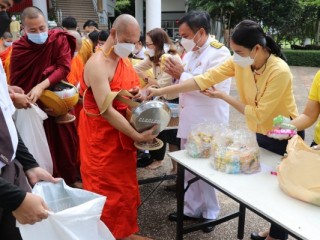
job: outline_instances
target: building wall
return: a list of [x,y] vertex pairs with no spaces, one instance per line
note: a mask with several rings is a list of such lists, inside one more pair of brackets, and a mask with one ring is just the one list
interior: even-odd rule
[[186,6],[186,1],[184,0],[162,0],[161,4],[162,4],[161,8],[162,12],[161,19],[161,27],[166,30],[169,36],[173,39],[179,38],[177,20],[178,20],[185,14]]
[[178,12],[185,11],[186,5],[186,0],[162,0],[161,5],[162,3],[162,12]]

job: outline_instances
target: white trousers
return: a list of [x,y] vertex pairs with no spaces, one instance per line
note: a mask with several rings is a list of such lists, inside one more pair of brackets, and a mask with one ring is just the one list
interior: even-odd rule
[[[220,210],[220,206],[216,194],[215,189],[211,186],[202,180],[198,180],[190,185],[188,189],[185,194],[184,201],[184,214],[191,217],[210,219],[215,219],[218,217]],[[185,179],[184,184],[186,189],[188,181],[192,179],[196,176],[186,170],[185,173]],[[188,139],[181,139],[181,149],[185,149],[184,145]]]

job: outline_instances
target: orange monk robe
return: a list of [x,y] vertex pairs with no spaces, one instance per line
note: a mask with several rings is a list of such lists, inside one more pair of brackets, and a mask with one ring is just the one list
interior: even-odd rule
[[74,84],[72,85],[77,86],[80,81],[83,77],[84,64],[82,58],[78,53],[71,61],[71,65],[69,74],[67,75],[67,79],[69,83]]
[[[80,85],[80,81],[83,77],[84,65],[81,56],[80,57],[78,53],[71,61],[70,71],[66,78],[68,82],[72,84],[77,87],[79,83]],[[75,115],[76,119],[75,122],[77,130],[78,128],[79,122],[79,118],[80,112],[83,106],[81,96],[77,104],[74,106],[73,111],[72,113]],[[80,150],[78,146],[77,157],[77,164],[80,170]]]
[[[138,232],[137,214],[137,210],[140,200],[136,170],[136,149],[133,144],[133,140],[110,125],[108,121],[100,115],[97,116],[87,115],[84,110],[93,113],[98,114],[99,110],[96,104],[91,88],[89,88],[84,97],[84,107],[80,114],[79,128],[81,169],[81,173],[84,189],[106,196],[107,200],[102,213],[101,219],[108,227],[116,239],[127,237],[132,234]],[[110,84],[111,91],[118,91],[122,89],[128,90],[139,85],[139,80],[132,65],[128,59],[120,59],[113,78]],[[112,106],[125,117],[127,105],[115,100]],[[88,88],[81,79],[80,92],[83,92]]]
[[[80,82],[80,78],[81,80],[83,77],[84,66],[82,58],[78,53],[72,60],[71,63],[70,71],[67,77],[67,81],[77,87]],[[80,112],[82,108],[82,103],[83,102],[79,101],[74,108],[74,112],[76,117],[76,126],[78,127],[79,118]]]
[[10,70],[9,72],[10,59],[12,48],[12,46],[9,47],[5,49],[7,50],[5,50],[1,52],[0,53],[0,57],[5,71],[7,76],[7,81],[9,84],[9,74]]
[[86,38],[82,40],[82,43],[80,51],[79,50],[78,54],[82,59],[83,64],[86,64],[87,60],[92,56],[93,52],[93,44],[91,40]]

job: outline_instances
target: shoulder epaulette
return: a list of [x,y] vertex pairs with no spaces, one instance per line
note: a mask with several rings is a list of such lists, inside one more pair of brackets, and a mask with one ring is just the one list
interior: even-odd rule
[[215,47],[213,48],[220,49],[223,45],[224,47],[224,44],[217,41],[212,41],[211,43],[210,41],[210,46]]

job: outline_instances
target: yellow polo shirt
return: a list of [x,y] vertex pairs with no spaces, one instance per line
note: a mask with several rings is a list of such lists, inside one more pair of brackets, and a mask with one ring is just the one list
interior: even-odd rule
[[233,57],[232,57],[219,67],[210,69],[202,75],[194,77],[194,79],[200,88],[204,90],[230,77],[234,77],[236,81],[236,84],[240,100],[245,105],[245,117],[246,123],[249,129],[257,133],[266,134],[272,127],[273,118],[281,114],[282,115],[287,117],[296,118],[298,114],[292,87],[292,75],[288,66],[281,58],[271,55],[266,64],[259,70],[260,74],[254,74],[252,71],[250,66],[243,68],[233,62]]
[[[318,71],[313,80],[311,88],[309,94],[309,99],[320,103],[320,71]],[[314,132],[314,141],[318,144],[320,144],[320,121],[317,122]]]

